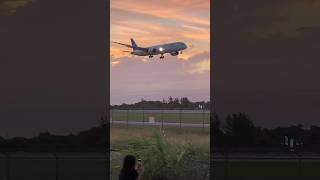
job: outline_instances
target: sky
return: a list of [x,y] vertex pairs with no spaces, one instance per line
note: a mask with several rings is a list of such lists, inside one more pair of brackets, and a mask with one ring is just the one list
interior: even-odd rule
[[[111,103],[135,102],[141,99],[160,99],[170,96],[177,97],[186,96],[193,100],[202,100],[209,99],[209,72],[213,71],[214,108],[222,116],[239,111],[247,112],[256,125],[270,128],[302,123],[305,127],[319,125],[320,93],[319,49],[320,45],[320,2],[313,0],[275,0],[263,1],[244,0],[240,1],[232,0],[217,1],[214,14],[215,24],[215,50],[214,69],[209,70],[209,6],[207,1],[160,1],[156,4],[148,1],[127,1],[113,0],[111,6],[111,40],[129,43],[129,38],[134,37],[139,45],[146,46],[162,42],[183,41],[192,46],[178,58],[167,56],[164,62],[156,58],[147,61],[142,58],[119,53],[126,48],[111,44]],[[49,130],[55,133],[69,133],[96,125],[105,108],[106,84],[106,65],[103,46],[105,42],[102,38],[105,33],[103,27],[96,26],[103,22],[103,5],[95,4],[86,0],[68,0],[62,5],[54,0],[0,0],[0,57],[1,61],[0,72],[0,132],[14,136],[37,133],[44,130]],[[101,7],[101,11],[97,11],[97,7]]]
[[61,3],[54,0],[0,0],[0,58],[1,62],[0,69],[0,136],[4,137],[25,136],[35,136],[41,132],[48,131],[55,134],[64,134],[75,133],[99,125],[100,117],[105,113],[107,81],[106,72],[107,60],[105,39],[106,33],[103,1],[68,0]]
[[222,116],[237,112],[247,112],[256,125],[270,128],[301,124],[306,128],[315,125],[320,125],[319,117],[320,101],[320,63],[319,58],[320,36],[320,2],[316,0],[275,0],[263,1],[244,0],[240,1],[234,0],[217,1],[214,16],[216,22],[213,34],[216,41],[213,75],[215,106],[215,110]]
[[191,100],[196,101],[210,100],[210,0],[164,0],[155,2],[147,0],[139,0],[135,1],[127,0],[111,0],[110,8],[110,40],[130,44],[130,38],[134,38],[136,42],[139,46],[145,47],[158,44],[178,41],[182,41],[186,43],[189,48],[176,58],[167,54],[164,61],[159,60],[159,56],[151,59],[147,57],[136,57],[127,53],[122,52],[122,50],[131,50],[124,47],[110,42],[111,79],[110,81],[111,95],[111,104],[117,104],[138,102],[143,98],[147,100],[161,100],[170,96],[175,97],[187,97]]

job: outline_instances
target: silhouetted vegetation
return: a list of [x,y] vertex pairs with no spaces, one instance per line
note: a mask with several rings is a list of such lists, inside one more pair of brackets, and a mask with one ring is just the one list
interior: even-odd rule
[[210,106],[210,102],[209,101],[205,102],[205,101],[196,102],[192,102],[186,97],[178,98],[174,98],[170,96],[168,99],[164,99],[161,101],[147,101],[143,99],[139,102],[132,104],[126,104],[124,103],[120,105],[115,105],[111,106],[111,108],[116,109],[141,109],[145,108],[152,109],[166,109],[164,108],[171,109],[205,109],[209,110]]
[[99,126],[83,131],[79,132],[78,134],[60,135],[54,135],[48,132],[42,132],[36,137],[31,138],[17,137],[6,139],[0,136],[0,152],[17,152],[21,151],[28,152],[107,152],[107,144],[109,141],[107,133],[109,128],[105,117],[101,117]]
[[273,151],[286,151],[287,146],[284,146],[285,136],[289,137],[294,139],[294,143],[298,142],[303,144],[303,146],[297,146],[297,150],[301,150],[311,152],[320,152],[320,127],[314,126],[308,129],[304,129],[301,124],[297,125],[293,125],[289,127],[280,127],[272,129],[263,128],[256,126],[246,113],[235,113],[237,114],[228,115],[223,123],[216,113],[213,117],[213,142],[215,151],[226,151],[226,149],[229,151],[240,151],[242,150],[247,152],[252,151],[264,151],[268,152]]

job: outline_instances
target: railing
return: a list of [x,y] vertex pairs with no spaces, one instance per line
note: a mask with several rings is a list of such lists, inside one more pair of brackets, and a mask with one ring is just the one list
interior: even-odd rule
[[79,180],[84,179],[92,179],[103,180],[107,179],[109,171],[108,172],[109,164],[109,157],[107,154],[99,153],[95,153],[87,154],[89,153],[79,154],[65,154],[43,153],[0,153],[0,179],[3,180],[30,179],[51,179],[55,180],[64,179],[75,179]]
[[165,126],[180,127],[180,128],[184,127],[197,128],[208,128],[210,123],[210,111],[208,110],[179,109],[121,109],[110,109],[110,115],[111,125],[115,124],[136,125],[144,126],[153,125],[164,127]]
[[213,179],[226,180],[238,180],[240,176],[243,179],[251,180],[256,179],[270,179],[282,177],[280,178],[285,179],[315,179],[320,178],[320,174],[317,172],[320,168],[320,154],[256,154],[248,153],[246,154],[215,154],[213,158],[213,163],[211,167],[213,168]]

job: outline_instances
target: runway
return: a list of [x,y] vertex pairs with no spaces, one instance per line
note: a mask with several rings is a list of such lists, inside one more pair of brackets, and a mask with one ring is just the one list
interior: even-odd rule
[[153,123],[145,122],[129,121],[125,121],[125,120],[123,121],[111,121],[111,124],[120,124],[129,125],[146,126],[163,126],[178,127],[182,126],[180,127],[197,128],[209,128],[210,126],[210,124],[194,123],[178,123],[158,122]]

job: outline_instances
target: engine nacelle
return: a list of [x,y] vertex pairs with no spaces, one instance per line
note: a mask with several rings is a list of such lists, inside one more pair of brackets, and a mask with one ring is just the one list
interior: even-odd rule
[[180,53],[177,51],[169,53],[173,56],[176,56]]

